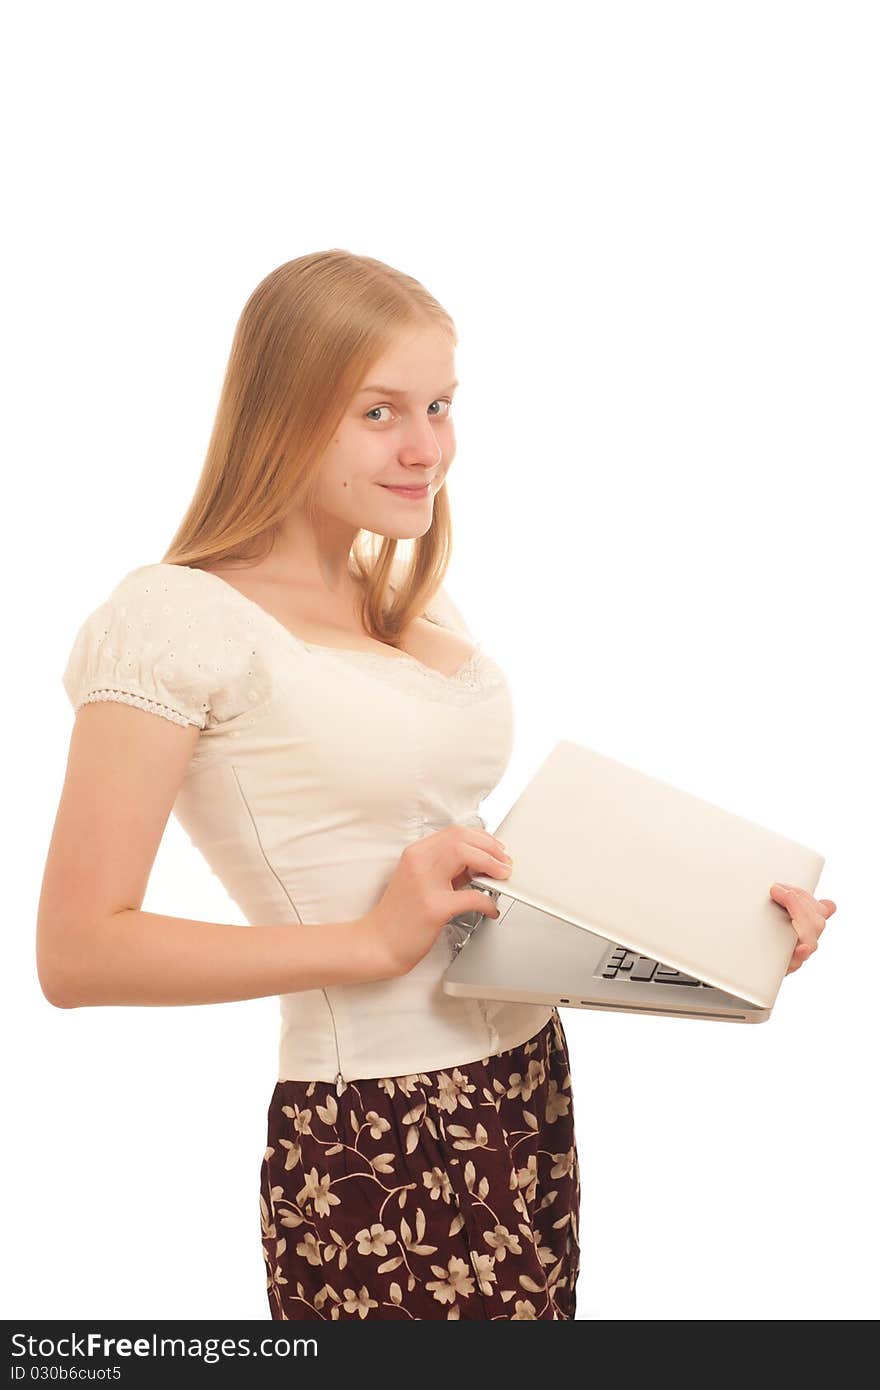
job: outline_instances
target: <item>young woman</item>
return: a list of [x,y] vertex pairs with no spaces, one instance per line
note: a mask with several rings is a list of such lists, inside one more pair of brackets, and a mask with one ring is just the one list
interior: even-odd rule
[[[58,1006],[190,1004],[280,995],[279,1075],[270,1101],[260,1200],[269,1308],[273,1319],[571,1319],[575,1313],[580,1188],[567,1045],[558,1013],[550,1007],[453,997],[442,990],[442,976],[461,938],[460,914],[497,914],[489,895],[466,884],[479,871],[503,879],[511,871],[503,846],[487,831],[477,808],[506,771],[512,744],[512,704],[503,672],[471,634],[442,584],[452,539],[446,477],[454,457],[455,327],[419,282],[375,260],[332,249],[283,264],[256,286],[238,323],[208,454],[192,503],[163,560],[131,570],[79,628],[63,679],[77,718],[38,914],[38,969],[45,996]],[[172,810],[253,927],[197,922],[140,910],[151,866]],[[409,558],[395,556],[398,540],[415,541]]]

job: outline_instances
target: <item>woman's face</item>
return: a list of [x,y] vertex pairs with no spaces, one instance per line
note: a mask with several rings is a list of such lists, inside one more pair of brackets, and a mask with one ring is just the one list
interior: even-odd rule
[[[431,527],[434,495],[442,485],[454,457],[456,444],[451,412],[455,386],[454,347],[448,335],[437,327],[422,327],[402,335],[393,349],[372,365],[352,399],[323,461],[317,506],[335,520],[400,540],[419,537]],[[423,495],[404,496],[387,489],[389,485],[425,488]]]

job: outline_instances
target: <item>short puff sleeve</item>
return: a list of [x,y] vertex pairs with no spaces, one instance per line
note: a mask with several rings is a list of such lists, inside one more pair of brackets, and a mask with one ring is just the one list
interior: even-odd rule
[[260,659],[253,621],[203,588],[205,576],[180,566],[160,564],[133,571],[85,620],[77,632],[61,682],[75,711],[83,703],[108,700],[127,703],[182,725],[194,725],[204,730],[257,707],[268,697],[268,676]]

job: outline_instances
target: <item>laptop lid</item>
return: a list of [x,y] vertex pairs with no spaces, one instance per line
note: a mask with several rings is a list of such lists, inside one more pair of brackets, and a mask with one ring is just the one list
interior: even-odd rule
[[773,881],[795,882],[813,893],[826,860],[818,852],[794,840],[568,739],[558,742],[493,833],[503,840],[514,860],[511,876],[503,881],[483,873],[471,877],[470,883],[518,899],[763,1007],[772,1007],[798,938],[786,909],[768,895]]

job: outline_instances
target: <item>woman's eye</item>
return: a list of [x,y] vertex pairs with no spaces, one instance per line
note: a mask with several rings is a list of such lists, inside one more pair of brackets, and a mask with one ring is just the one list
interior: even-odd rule
[[[372,418],[373,422],[384,423],[384,422],[375,418],[378,412],[385,410],[391,410],[392,406],[382,405],[373,408],[366,413],[366,418]],[[442,398],[431,403],[432,406],[437,405],[444,405],[448,407],[444,415],[435,415],[434,418],[447,418],[451,409],[452,402],[447,398]]]

